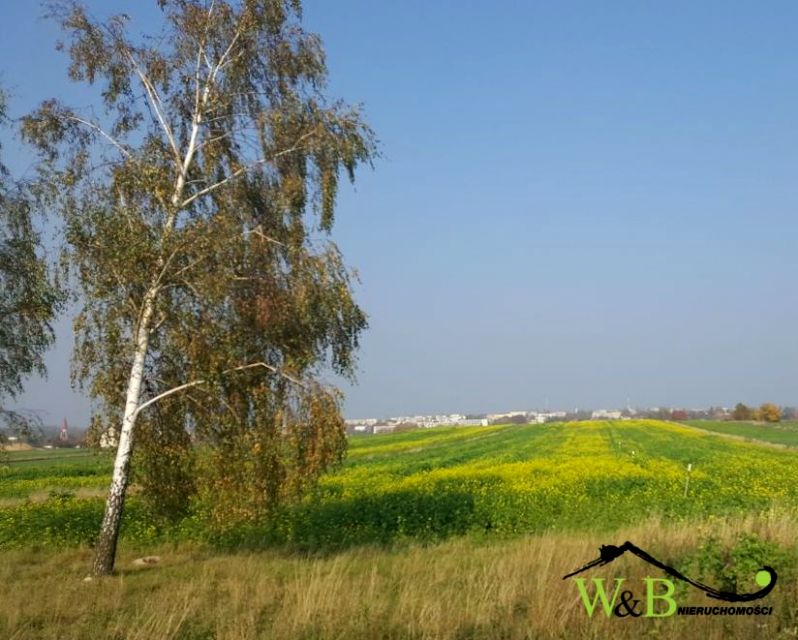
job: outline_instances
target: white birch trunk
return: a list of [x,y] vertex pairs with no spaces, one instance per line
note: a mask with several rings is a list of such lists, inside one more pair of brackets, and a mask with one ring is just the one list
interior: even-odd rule
[[116,550],[127,487],[129,482],[130,461],[133,448],[134,428],[138,409],[146,355],[148,348],[150,324],[154,307],[155,291],[151,290],[146,297],[136,336],[134,357],[128,381],[125,407],[113,472],[112,481],[107,498],[103,520],[98,537],[92,569],[93,576],[111,575],[114,569]]

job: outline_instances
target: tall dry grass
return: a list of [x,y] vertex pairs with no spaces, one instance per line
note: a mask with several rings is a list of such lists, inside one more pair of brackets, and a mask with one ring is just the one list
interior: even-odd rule
[[[574,584],[560,578],[596,555],[599,544],[632,541],[667,562],[691,552],[710,534],[731,545],[740,532],[752,532],[797,554],[798,518],[774,512],[766,517],[719,520],[688,526],[655,521],[611,535],[554,533],[502,542],[460,539],[429,547],[411,546],[390,550],[363,548],[328,557],[295,557],[273,552],[216,555],[200,548],[157,549],[163,562],[153,567],[132,568],[133,551],[122,551],[117,577],[83,582],[90,552],[38,553],[32,550],[0,553],[0,637],[16,640],[198,639],[239,640],[255,638],[370,640],[378,638],[448,639],[495,638],[625,638],[656,637],[724,639],[729,638],[798,638],[798,581],[783,578],[765,603],[775,608],[771,617],[673,617],[664,619],[587,617]],[[637,559],[625,556],[606,568],[591,575],[634,579],[662,575]],[[701,593],[692,593],[690,603],[712,605]]]

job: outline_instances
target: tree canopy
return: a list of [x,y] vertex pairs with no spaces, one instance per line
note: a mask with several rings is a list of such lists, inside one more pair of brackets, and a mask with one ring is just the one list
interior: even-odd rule
[[772,403],[763,403],[759,409],[759,416],[762,421],[773,423],[780,422],[782,413],[780,408],[776,405]]
[[742,421],[751,420],[755,411],[743,403],[737,403],[733,409],[732,416],[734,420]]
[[[0,421],[13,429],[21,429],[28,425],[30,416],[9,409],[6,402],[22,392],[25,377],[34,373],[45,374],[43,354],[53,341],[51,322],[62,300],[58,289],[51,280],[42,253],[40,238],[33,225],[31,208],[32,198],[26,186],[12,180],[6,167],[0,162]],[[8,126],[5,94],[0,91],[0,126]]]

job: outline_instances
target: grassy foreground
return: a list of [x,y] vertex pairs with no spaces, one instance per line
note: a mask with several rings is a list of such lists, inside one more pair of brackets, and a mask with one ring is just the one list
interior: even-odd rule
[[[354,638],[470,639],[683,637],[688,638],[798,638],[798,467],[795,450],[744,442],[691,427],[653,421],[608,421],[568,424],[438,429],[353,439],[344,468],[325,476],[316,491],[258,526],[214,533],[203,519],[201,503],[185,520],[168,526],[153,520],[135,491],[127,507],[117,577],[84,582],[110,469],[109,457],[80,453],[17,452],[0,465],[0,639],[135,639]],[[600,544],[619,544],[629,540],[692,578],[726,591],[754,592],[756,571],[767,563],[779,572],[777,587],[761,604],[773,608],[771,616],[634,618],[606,617],[601,609],[589,618],[574,582],[561,577],[597,556]],[[586,578],[625,579],[637,598],[642,596],[642,578],[665,576],[637,558],[626,555],[607,567],[591,569]],[[676,594],[679,605],[709,606],[718,602],[682,584]],[[150,566],[134,566],[133,559],[156,553],[162,561]]]
[[[57,552],[12,551],[3,553],[0,565],[0,637],[16,640],[202,639],[237,640],[260,638],[421,639],[628,638],[655,637],[710,638],[798,638],[797,523],[795,517],[771,512],[766,518],[713,520],[696,526],[670,526],[655,520],[608,537],[596,534],[546,534],[487,544],[464,538],[428,546],[413,544],[389,550],[365,547],[325,557],[308,557],[268,551],[252,554],[215,554],[199,548],[160,548],[161,564],[138,568],[131,564],[136,555],[129,549],[121,553],[119,577],[83,582],[89,557],[87,550]],[[723,578],[724,553],[752,535],[768,543],[751,549],[779,568],[779,586],[766,600],[775,609],[770,617],[734,617],[606,618],[602,612],[589,619],[572,582],[561,577],[596,555],[598,545],[630,539],[667,562],[679,559],[678,567],[716,582]],[[626,577],[631,585],[657,572],[635,558],[623,557],[608,568],[592,570],[591,576]],[[701,592],[682,593],[679,604],[712,605]],[[737,557],[747,575],[759,558]]]

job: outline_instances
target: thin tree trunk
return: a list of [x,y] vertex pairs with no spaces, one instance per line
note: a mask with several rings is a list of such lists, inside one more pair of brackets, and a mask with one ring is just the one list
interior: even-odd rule
[[145,298],[144,306],[137,331],[134,358],[129,377],[124,414],[119,439],[112,480],[108,495],[102,524],[99,532],[92,569],[92,575],[96,576],[111,575],[114,568],[117,545],[126,492],[129,481],[130,460],[133,449],[134,429],[140,397],[141,386],[149,338],[149,325],[154,307],[155,292],[151,291]]

